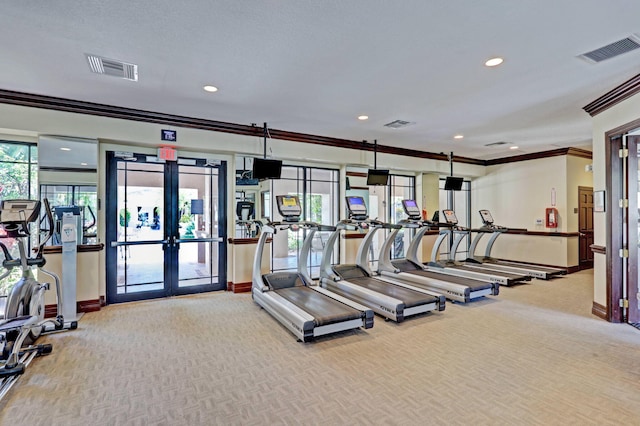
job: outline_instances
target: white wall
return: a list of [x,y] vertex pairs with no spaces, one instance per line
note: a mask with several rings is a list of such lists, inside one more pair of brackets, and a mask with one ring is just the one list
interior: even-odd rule
[[[578,215],[574,210],[578,205],[578,186],[592,186],[592,174],[585,172],[585,167],[592,160],[573,156],[559,156],[539,159],[489,166],[485,175],[472,181],[472,204],[474,212],[479,209],[486,209],[490,210],[497,224],[512,228],[524,228],[532,231],[573,233],[578,231]],[[578,237],[559,237],[516,235],[503,235],[496,241],[492,255],[496,257],[543,264],[567,267],[579,265]],[[552,206],[552,190],[555,190],[555,202],[559,218],[558,228],[552,229],[537,224],[536,220],[544,220],[545,208]],[[479,214],[472,214],[472,227],[481,226]],[[485,236],[478,248],[477,255],[483,253],[488,237]]]
[[[536,226],[536,219],[544,219],[545,208],[551,207],[551,199],[552,187],[556,192],[556,207],[559,212],[559,223],[558,232],[567,232],[566,182],[567,172],[567,164],[566,155],[542,159],[538,159],[504,164],[487,167],[486,175],[472,181],[472,205],[474,210],[483,209],[490,210],[497,224],[513,228],[525,228],[530,230],[545,231],[550,230],[541,226]],[[476,212],[472,217],[472,223],[473,227],[481,225],[480,217]]]

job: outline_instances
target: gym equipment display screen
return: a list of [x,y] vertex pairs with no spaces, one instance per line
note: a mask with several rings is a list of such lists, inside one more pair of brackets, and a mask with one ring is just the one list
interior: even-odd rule
[[415,200],[402,200],[403,207],[405,211],[405,212],[408,216],[413,217],[420,216],[421,214],[420,210]]
[[443,210],[443,214],[445,218],[446,223],[451,224],[457,224],[458,222],[457,218],[454,211],[452,210]]
[[461,177],[457,177],[449,176],[445,178],[445,184],[444,188],[445,190],[449,190],[460,191],[462,188],[463,180],[465,180]]
[[494,221],[490,212],[491,211],[485,210],[480,210],[479,212],[481,216],[482,220],[485,225],[489,225],[494,223]]
[[281,175],[282,167],[282,160],[275,160],[258,158],[254,158],[253,161],[252,178],[260,180],[271,179],[280,179]]
[[367,215],[367,209],[363,197],[357,196],[348,196],[346,198],[348,210],[349,210],[351,214],[358,216]]
[[277,206],[278,210],[283,217],[287,217],[300,216],[302,212],[301,205],[298,196],[290,195],[277,195],[276,198]]
[[374,186],[380,186],[387,185],[389,176],[389,170],[368,169],[367,178],[367,185]]

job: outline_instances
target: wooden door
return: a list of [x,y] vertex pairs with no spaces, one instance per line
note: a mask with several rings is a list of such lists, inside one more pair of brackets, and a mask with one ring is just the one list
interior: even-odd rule
[[579,231],[580,235],[579,240],[579,261],[580,269],[593,268],[593,253],[590,247],[593,243],[594,239],[593,232],[593,188],[589,187],[579,187],[579,205],[578,209],[579,215]]

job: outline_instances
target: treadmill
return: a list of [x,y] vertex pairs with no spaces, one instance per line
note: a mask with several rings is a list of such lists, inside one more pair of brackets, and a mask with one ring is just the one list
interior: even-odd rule
[[253,265],[252,288],[252,299],[268,312],[301,341],[308,342],[319,336],[361,327],[367,329],[373,327],[374,312],[368,308],[313,284],[310,279],[299,272],[278,272],[262,274],[261,267],[264,247],[268,237],[281,230],[317,229],[319,225],[312,222],[299,222],[302,209],[298,196],[277,195],[276,199],[278,210],[283,218],[281,222],[270,222],[263,226],[258,242]]
[[[510,228],[495,225],[494,220],[489,210],[479,210],[483,225],[480,229],[474,230],[477,234],[473,241],[469,250],[469,256],[466,260],[467,264],[474,265],[480,264],[484,267],[500,271],[523,274],[526,274],[534,278],[546,280],[567,274],[565,269],[526,264],[518,262],[501,260],[491,257],[492,248],[497,238],[502,234],[508,231]],[[486,233],[492,233],[491,237],[486,247],[484,256],[480,257],[474,256],[479,242]]]
[[[445,297],[427,290],[419,289],[412,289],[391,283],[373,276],[368,266],[368,253],[377,230],[388,228],[399,228],[399,226],[368,219],[366,206],[363,197],[349,195],[346,199],[349,218],[338,223],[335,231],[331,233],[325,245],[320,272],[320,282],[323,287],[368,307],[388,320],[399,322],[403,321],[406,317],[436,310],[441,311],[445,309]],[[347,264],[331,265],[332,254],[341,231],[349,229],[369,231],[359,246],[356,264]]]
[[427,270],[418,258],[417,251],[419,246],[426,231],[437,225],[433,222],[421,220],[420,210],[415,200],[402,200],[403,208],[408,217],[398,223],[406,229],[415,229],[416,232],[409,245],[404,259],[391,260],[391,249],[399,229],[395,229],[384,242],[378,264],[378,272],[383,279],[403,285],[404,283],[440,293],[452,301],[466,303],[481,297],[499,294],[499,284],[490,282],[439,273],[431,270]]
[[[442,210],[446,228],[441,230],[432,250],[431,260],[428,264],[428,269],[437,271],[446,274],[496,283],[508,286],[518,283],[531,280],[531,276],[524,274],[517,274],[505,272],[484,268],[480,265],[469,266],[455,261],[455,254],[460,243],[465,237],[469,235],[469,228],[459,226],[457,218],[453,210]],[[448,257],[444,262],[438,260],[440,246],[448,236],[454,237]]]

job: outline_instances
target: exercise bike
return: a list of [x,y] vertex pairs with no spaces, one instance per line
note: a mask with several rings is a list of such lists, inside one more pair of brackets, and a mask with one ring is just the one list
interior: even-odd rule
[[[21,277],[13,286],[8,296],[0,298],[0,380],[0,400],[19,376],[23,374],[26,367],[34,357],[51,352],[51,345],[32,345],[43,332],[58,331],[77,328],[77,321],[65,323],[63,315],[63,303],[59,278],[54,274],[43,269],[46,262],[43,256],[43,247],[52,236],[54,231],[54,219],[48,202],[45,198],[43,202],[45,209],[45,218],[39,221],[41,202],[32,200],[4,200],[0,205],[0,221],[5,233],[0,235],[0,239],[10,239],[16,242],[19,257],[14,258],[5,243],[0,240],[0,247],[5,257],[2,264],[6,271],[0,275],[0,280],[8,277],[15,268],[20,268]],[[45,320],[44,294],[50,287],[49,283],[41,283],[36,280],[33,271],[34,266],[41,272],[53,278],[56,287],[57,303],[57,317]],[[35,250],[35,257],[29,257],[27,251],[27,241],[31,236],[29,225],[35,223],[41,224],[45,219],[48,223],[47,229],[38,228],[38,245]]]

